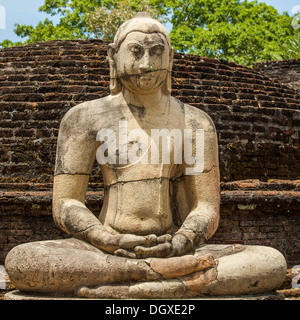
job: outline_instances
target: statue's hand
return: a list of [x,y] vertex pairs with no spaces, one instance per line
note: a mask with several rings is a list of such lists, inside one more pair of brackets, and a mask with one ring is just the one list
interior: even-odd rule
[[172,240],[172,248],[170,256],[181,256],[190,253],[194,251],[193,244],[184,234],[178,233],[176,234],[175,234]]
[[[172,236],[167,234],[161,236],[157,236],[153,234],[146,236],[142,237],[131,235],[127,235],[124,238],[124,242],[120,240],[120,248],[114,252],[116,255],[131,258],[137,258],[158,257],[165,257],[169,255],[171,251],[171,245],[170,240],[171,242]],[[133,240],[135,237],[138,241],[138,238],[143,238],[147,240],[137,245],[133,249],[134,242],[131,242],[131,246],[128,246],[131,236]],[[125,249],[125,242],[127,247]]]
[[145,246],[149,246],[153,245],[157,242],[157,238],[155,235],[143,236],[138,236],[130,234],[119,234],[115,235],[103,229],[102,225],[101,228],[95,227],[88,231],[88,236],[89,242],[100,249],[112,254],[116,254],[120,251],[124,251],[133,252],[134,248],[141,245]]
[[111,254],[116,254],[114,255],[130,258],[146,258],[150,257],[165,258],[175,256],[180,256],[188,253],[193,250],[193,246],[186,236],[179,233],[172,237],[169,233],[158,237],[154,234],[144,236],[140,236],[129,234],[121,234],[115,235],[105,230],[100,230],[96,228],[91,230],[89,236],[91,244]]
[[194,251],[193,245],[191,242],[184,234],[178,233],[173,236],[169,235],[163,235],[157,239],[161,239],[160,243],[156,245],[151,247],[147,247],[141,246],[135,247],[134,251],[137,257],[138,258],[142,258],[155,257],[164,258],[176,256],[181,256],[190,253]]
[[118,240],[118,244],[119,248],[113,252],[115,255],[120,256],[131,258],[137,258],[136,251],[135,253],[135,248],[141,246],[146,247],[150,247],[156,245],[158,240],[157,235],[153,234],[146,236],[140,236],[129,234],[123,234],[115,236]]
[[[151,257],[164,258],[175,256],[181,256],[189,253],[194,252],[193,245],[189,239],[184,235],[179,233],[173,236],[168,234],[157,237],[155,243],[155,235],[146,236],[145,238],[151,237],[152,241],[144,244],[135,246],[133,252],[129,250],[120,249],[115,251],[116,255],[122,256],[130,258],[147,258]],[[125,248],[127,249],[131,249],[135,243],[132,242],[131,248]],[[134,237],[139,237],[135,236],[131,236]]]

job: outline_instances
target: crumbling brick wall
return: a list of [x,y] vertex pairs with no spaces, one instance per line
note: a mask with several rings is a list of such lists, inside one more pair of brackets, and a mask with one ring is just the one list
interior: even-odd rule
[[296,90],[300,90],[300,59],[291,59],[289,60],[266,61],[262,62],[254,63],[253,67],[255,70],[265,74],[272,78],[276,79],[280,82]]
[[[218,132],[222,188],[221,221],[220,228],[210,242],[230,242],[266,244],[279,248],[286,256],[290,263],[300,262],[300,247],[296,235],[300,232],[299,222],[299,161],[300,93],[263,74],[249,68],[225,61],[190,55],[175,54],[173,73],[173,96],[207,112],[213,119]],[[109,94],[109,69],[106,59],[107,43],[97,40],[68,41],[53,41],[0,50],[0,229],[0,265],[4,260],[5,255],[13,246],[24,242],[63,236],[53,223],[51,215],[51,196],[57,136],[61,118],[72,107],[81,102],[103,97]],[[95,165],[90,182],[87,203],[95,213],[99,212],[103,197],[100,171]],[[268,221],[269,231],[264,228],[261,221]]]

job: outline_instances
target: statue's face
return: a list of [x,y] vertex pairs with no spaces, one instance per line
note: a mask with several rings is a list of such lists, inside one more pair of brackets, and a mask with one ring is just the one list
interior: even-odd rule
[[117,70],[117,74],[123,86],[129,90],[134,92],[147,93],[153,92],[162,86],[166,80],[170,64],[169,47],[163,35],[156,33],[147,34],[142,32],[130,32],[122,43],[115,57],[115,61]]

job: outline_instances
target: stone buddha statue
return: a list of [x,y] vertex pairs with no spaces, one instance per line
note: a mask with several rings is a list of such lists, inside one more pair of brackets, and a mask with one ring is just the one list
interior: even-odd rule
[[[69,110],[62,120],[59,132],[53,194],[53,214],[56,225],[70,235],[69,239],[42,241],[23,244],[12,249],[6,259],[5,266],[11,280],[20,291],[27,293],[62,295],[90,298],[178,298],[255,294],[275,291],[283,281],[286,273],[286,262],[281,253],[270,247],[257,246],[205,244],[218,228],[220,195],[217,134],[213,122],[205,112],[183,103],[171,96],[171,76],[173,53],[168,33],[162,24],[143,12],[120,26],[113,43],[108,48],[111,81],[110,86],[111,94],[107,97],[83,103]],[[95,216],[85,205],[85,197],[91,172],[97,159],[102,172],[104,185],[104,202],[99,216]]]

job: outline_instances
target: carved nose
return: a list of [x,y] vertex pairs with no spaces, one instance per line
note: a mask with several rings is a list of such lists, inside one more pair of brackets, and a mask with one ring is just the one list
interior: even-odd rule
[[147,72],[152,70],[152,66],[150,66],[150,64],[149,53],[146,52],[140,64],[139,68],[141,72]]

